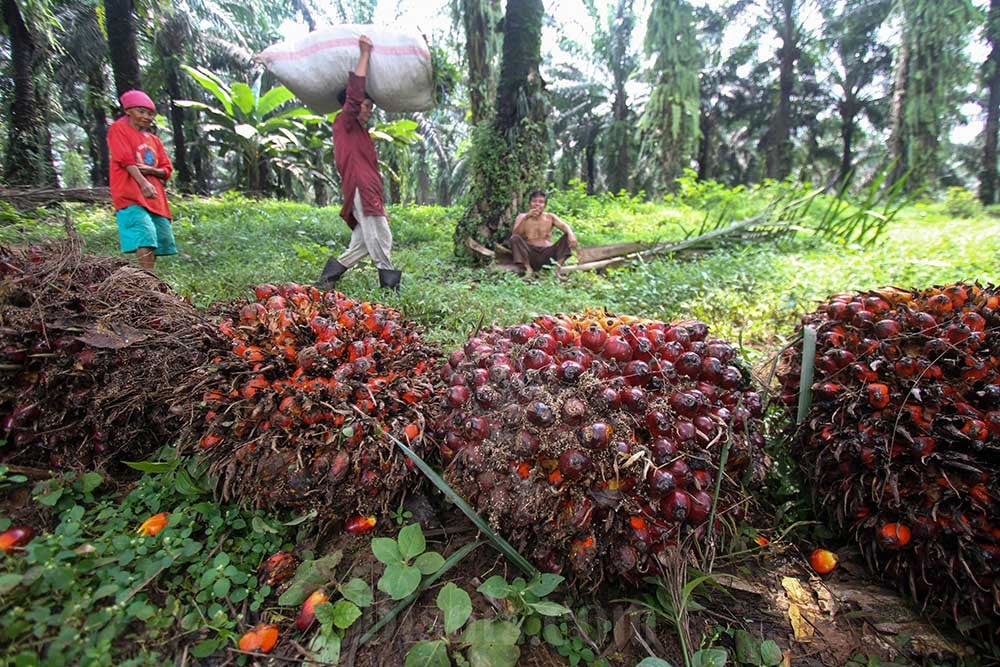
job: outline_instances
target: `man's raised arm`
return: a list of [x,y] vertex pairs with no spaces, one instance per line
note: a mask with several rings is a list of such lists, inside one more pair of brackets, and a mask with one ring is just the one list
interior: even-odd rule
[[553,220],[553,226],[562,231],[568,238],[568,242],[571,249],[575,249],[578,244],[576,237],[569,225],[563,221],[557,216],[551,213]]

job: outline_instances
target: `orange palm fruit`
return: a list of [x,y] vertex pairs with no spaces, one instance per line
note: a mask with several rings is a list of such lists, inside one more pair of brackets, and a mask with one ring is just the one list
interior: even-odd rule
[[329,600],[323,589],[318,589],[311,594],[304,602],[296,619],[295,626],[300,632],[306,631],[312,624],[315,619],[315,607]]
[[817,547],[810,555],[809,560],[812,567],[818,574],[827,574],[837,567],[838,561],[837,556],[831,551]]
[[162,512],[149,517],[145,520],[136,531],[140,534],[148,536],[154,536],[162,530],[169,522],[168,517],[169,513]]
[[259,624],[245,633],[239,640],[238,645],[240,650],[245,651],[258,651],[264,653],[269,653],[276,643],[278,638],[279,632],[277,626],[273,624]]
[[911,536],[911,531],[907,525],[899,523],[889,523],[881,526],[878,530],[876,537],[879,543],[883,548],[895,550],[900,549],[909,543]]
[[344,531],[350,534],[358,534],[367,532],[376,526],[376,517],[372,515],[368,516],[359,516],[361,515],[350,518],[346,521]]

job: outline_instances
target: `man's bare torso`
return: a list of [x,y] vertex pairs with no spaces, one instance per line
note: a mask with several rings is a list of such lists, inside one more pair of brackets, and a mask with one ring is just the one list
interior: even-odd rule
[[552,245],[551,235],[554,224],[554,218],[552,214],[544,213],[537,215],[526,213],[519,229],[518,234],[526,240],[529,245],[540,247],[547,247]]

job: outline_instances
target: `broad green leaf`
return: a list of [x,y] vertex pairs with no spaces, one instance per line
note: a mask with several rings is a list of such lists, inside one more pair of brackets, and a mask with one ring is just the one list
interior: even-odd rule
[[59,487],[52,491],[37,497],[36,500],[43,505],[52,507],[57,503],[64,493],[64,488]]
[[400,563],[387,564],[384,572],[377,584],[378,589],[386,593],[396,600],[404,598],[415,591],[420,584],[422,576],[417,568]]
[[229,594],[231,587],[230,579],[222,577],[224,578],[217,579],[213,585],[213,594],[218,598],[224,598]]
[[404,560],[408,561],[423,553],[426,549],[426,541],[420,525],[415,523],[407,526],[401,529],[397,539],[400,553],[402,554]]
[[547,601],[541,601],[537,602],[529,603],[526,605],[541,615],[552,617],[564,615],[571,612],[568,608],[560,604]]
[[702,649],[693,654],[691,663],[692,667],[725,667],[728,657],[727,651],[723,649]]
[[324,602],[314,606],[314,614],[317,621],[321,626],[332,627],[335,621],[334,606],[329,602]]
[[462,637],[463,643],[469,644],[468,659],[471,667],[513,667],[517,662],[520,652],[516,644],[521,633],[516,624],[508,621],[498,621],[482,619],[474,621],[467,627]]
[[735,656],[738,662],[757,666],[760,662],[760,654],[759,645],[750,635],[746,630],[738,629],[735,633]]
[[373,553],[378,560],[385,564],[400,563],[404,560],[397,542],[393,538],[377,537],[372,539],[371,545]]
[[187,496],[195,496],[200,495],[201,491],[187,471],[182,469],[177,472],[174,479],[174,486],[178,493]]
[[156,462],[150,461],[131,462],[125,461],[123,463],[127,466],[138,471],[146,473],[164,473],[172,471],[178,465],[177,461]]
[[[265,94],[261,96],[257,106],[258,113],[261,118],[265,117],[272,111],[286,102],[295,98],[295,94],[283,86],[279,86],[269,89]],[[302,111],[309,115],[309,111],[300,107],[291,111]]]
[[362,614],[358,606],[352,602],[345,600],[339,600],[333,607],[333,624],[340,629],[345,629],[350,627]]
[[321,664],[330,664],[335,665],[339,663],[341,651],[341,636],[336,632],[318,632],[309,645],[310,652],[313,654],[313,658]]
[[284,526],[294,527],[312,519],[318,516],[318,511],[314,509],[309,512],[303,515],[284,523]]
[[211,639],[200,642],[192,647],[190,652],[192,656],[196,658],[206,658],[213,654],[220,646],[221,640],[219,639]]
[[365,608],[371,605],[373,601],[373,593],[368,583],[359,578],[353,578],[345,584],[339,587],[339,591],[344,598],[354,603],[360,607]]
[[254,532],[261,533],[276,534],[279,532],[258,516],[254,516],[251,521],[251,526]]
[[531,614],[524,622],[522,625],[522,632],[528,636],[537,636],[542,630],[542,620],[540,616],[536,614]]
[[426,552],[417,557],[414,562],[414,566],[418,568],[422,574],[427,575],[432,574],[440,569],[446,560],[439,552],[431,552]]
[[185,65],[180,66],[186,72],[207,91],[217,98],[223,105],[227,115],[231,117],[233,114],[233,107],[231,98],[229,92],[225,90],[221,81],[210,72]]
[[232,100],[240,111],[245,115],[250,116],[254,109],[254,95],[252,90],[247,84],[240,82],[234,82],[230,87],[232,94]]
[[489,597],[500,599],[506,598],[510,594],[511,589],[504,578],[499,575],[493,575],[477,588],[477,591]]
[[537,577],[532,579],[528,586],[527,590],[540,597],[544,597],[554,591],[564,579],[562,576],[550,573],[544,573]]
[[437,605],[444,613],[444,627],[446,635],[454,632],[464,625],[472,613],[472,605],[470,596],[467,592],[450,581],[440,590],[436,600]]
[[444,639],[432,641],[422,641],[415,644],[408,652],[405,659],[404,667],[450,667],[451,663],[448,657],[447,652],[448,645]]
[[546,624],[543,629],[542,635],[546,642],[555,647],[562,646],[565,642],[565,637],[561,629],[556,624]]
[[673,667],[672,663],[666,661],[657,657],[647,657],[637,664],[636,667]]
[[16,573],[8,573],[0,575],[0,595],[6,594],[18,586],[23,579],[23,575]]
[[234,132],[241,137],[245,139],[249,139],[258,135],[258,131],[254,126],[243,123],[239,123],[234,128]]
[[95,472],[88,472],[81,476],[79,480],[81,491],[84,493],[90,493],[100,486],[104,480],[103,476],[99,473]]
[[779,645],[772,640],[768,639],[762,642],[760,646],[761,663],[766,667],[776,667],[782,663],[784,659],[783,653]]
[[278,604],[282,606],[299,606],[316,590],[328,584],[332,579],[330,573],[334,572],[342,557],[342,552],[338,550],[320,559],[304,561],[298,568],[289,587],[278,599]]

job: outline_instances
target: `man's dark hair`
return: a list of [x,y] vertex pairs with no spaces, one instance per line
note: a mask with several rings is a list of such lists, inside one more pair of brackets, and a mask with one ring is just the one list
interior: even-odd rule
[[543,199],[547,201],[547,195],[544,191],[539,189],[535,189],[530,193],[528,198],[529,202],[533,199],[539,196],[543,198]]
[[[340,91],[337,96],[337,99],[342,108],[346,104],[347,89],[345,88]],[[365,99],[371,100],[373,101],[369,94],[368,94],[366,90],[365,95]]]

